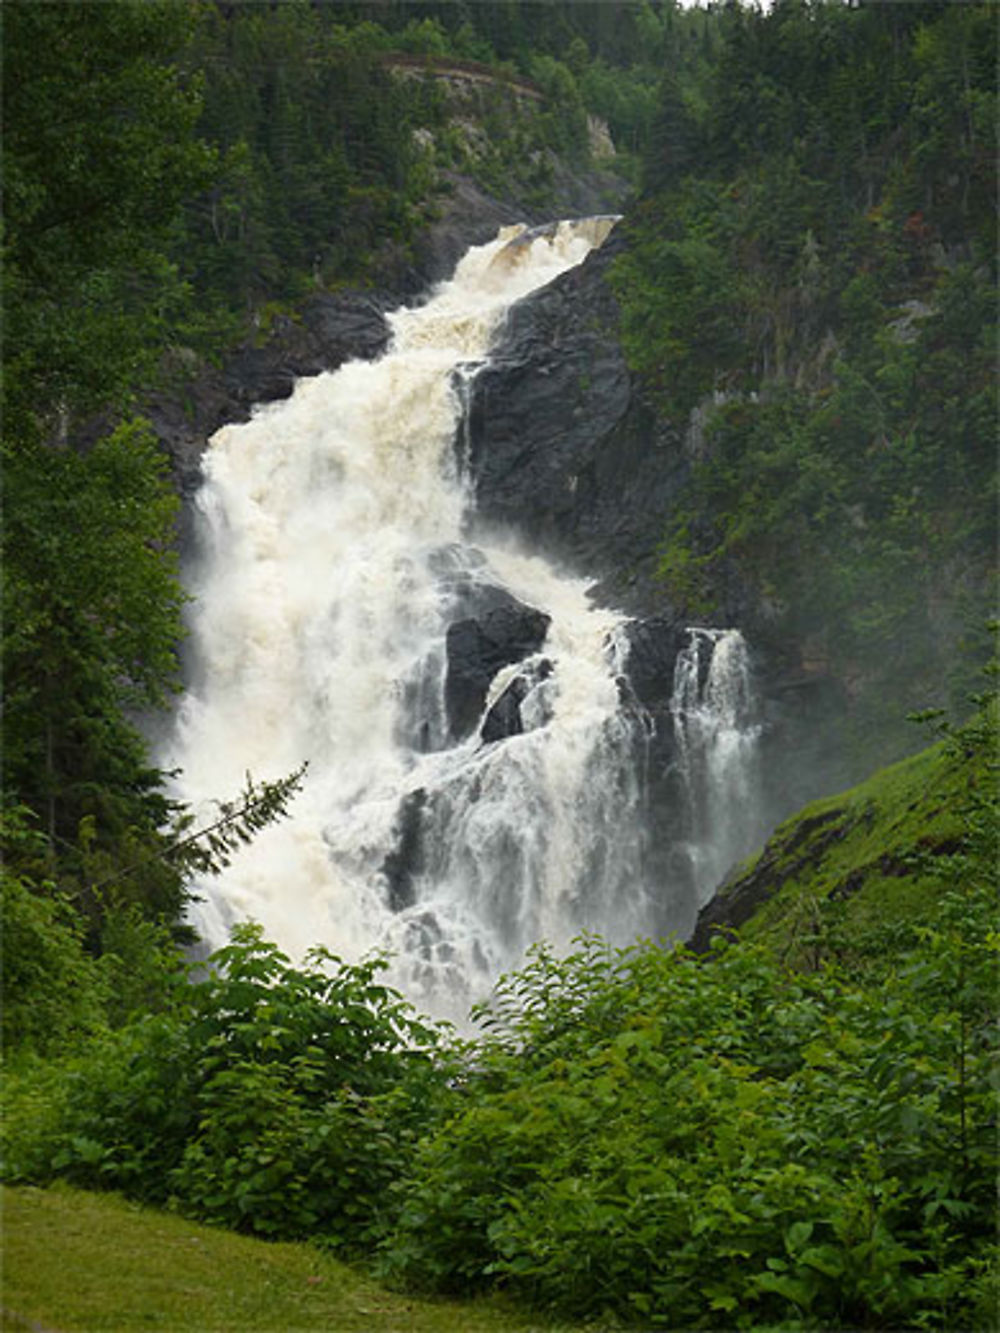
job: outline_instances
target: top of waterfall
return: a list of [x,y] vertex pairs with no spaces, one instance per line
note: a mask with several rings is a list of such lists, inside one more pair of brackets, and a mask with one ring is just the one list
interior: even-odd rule
[[556,220],[530,227],[522,223],[515,224],[500,229],[497,238],[502,244],[493,261],[517,259],[538,240],[548,240],[582,238],[590,243],[591,248],[599,248],[621,218],[622,214],[603,214],[571,219]]

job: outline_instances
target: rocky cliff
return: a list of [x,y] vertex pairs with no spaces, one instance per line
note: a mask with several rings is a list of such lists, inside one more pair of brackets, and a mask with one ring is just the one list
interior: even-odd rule
[[[649,848],[666,878],[676,880],[687,872],[676,862],[680,815],[674,729],[670,709],[676,657],[694,616],[667,601],[656,576],[657,554],[667,518],[689,479],[695,441],[656,413],[627,367],[618,338],[618,307],[606,274],[626,240],[614,234],[581,265],[513,308],[490,361],[470,383],[466,424],[456,441],[475,492],[478,529],[508,529],[571,571],[595,579],[594,597],[635,617],[627,632],[631,646],[626,689],[652,723],[648,761],[649,797],[656,829]],[[516,202],[493,199],[468,179],[456,181],[441,214],[415,251],[419,268],[397,267],[384,291],[316,294],[296,316],[277,319],[262,343],[236,349],[221,365],[190,378],[183,393],[163,393],[149,405],[150,420],[171,457],[181,493],[191,497],[198,486],[201,456],[211,434],[225,423],[246,419],[255,403],[288,397],[297,378],[336,368],[346,359],[378,357],[389,339],[384,312],[449,271],[468,245],[484,241],[519,216]],[[772,821],[842,780],[835,742],[839,704],[838,685],[804,662],[800,646],[782,642],[771,632],[767,607],[756,604],[735,573],[720,593],[716,625],[742,628],[751,645],[763,720],[763,806]],[[491,723],[503,733],[517,729],[517,699],[508,699]],[[471,680],[483,663],[462,666]],[[490,637],[477,622],[477,643]]]
[[[658,552],[671,511],[683,495],[697,448],[697,418],[684,430],[657,414],[628,368],[619,342],[619,310],[606,274],[626,240],[615,233],[581,265],[513,308],[490,361],[472,382],[464,443],[475,492],[479,524],[510,530],[576,572],[595,578],[594,596],[635,616],[631,671],[644,706],[663,722],[658,763],[665,776],[672,763],[667,731],[674,662],[686,625],[704,621],[687,607],[670,604],[657,577]],[[776,630],[771,609],[733,569],[728,571],[709,625],[740,627],[751,644],[764,718],[764,803],[774,819],[851,777],[850,761],[838,742],[844,704],[843,686],[808,658],[806,646],[784,639]]]

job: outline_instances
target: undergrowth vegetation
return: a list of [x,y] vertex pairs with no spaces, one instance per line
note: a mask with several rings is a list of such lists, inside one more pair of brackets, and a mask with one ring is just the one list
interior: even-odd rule
[[831,957],[795,969],[762,944],[718,940],[706,956],[648,943],[620,950],[588,937],[565,959],[541,948],[475,1012],[482,1035],[470,1043],[421,1020],[379,978],[381,959],[350,966],[321,953],[297,969],[252,926],[239,927],[200,981],[179,983],[167,1008],[95,1040],[74,1059],[29,1065],[10,1081],[5,1108],[5,1174],[12,1181],[113,1188],[185,1214],[276,1239],[309,1237],[343,1254],[367,1258],[394,1282],[451,1293],[502,1287],[531,1303],[574,1318],[612,1317],[642,1327],[990,1328],[994,1307],[997,1006],[995,717],[987,710],[944,741],[954,773],[985,773],[959,803],[957,833],[928,869],[938,886],[922,920],[900,934],[896,949],[844,967]]

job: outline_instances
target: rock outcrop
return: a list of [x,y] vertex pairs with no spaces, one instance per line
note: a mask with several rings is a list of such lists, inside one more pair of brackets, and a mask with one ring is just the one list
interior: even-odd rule
[[224,425],[249,419],[254,405],[289,397],[298,378],[335,369],[349,359],[372,359],[386,348],[390,335],[384,312],[400,303],[388,293],[349,292],[316,294],[305,303],[298,318],[279,317],[260,344],[245,345],[232,351],[219,367],[205,366],[193,369],[183,364],[174,367],[176,384],[152,396],[143,410],[171,460],[177,487],[183,496],[193,496],[201,481],[200,461],[210,437]]
[[546,613],[523,604],[503,589],[479,584],[482,608],[477,614],[454,622],[449,626],[446,637],[447,671],[445,682],[445,701],[450,733],[458,741],[472,733],[482,716],[489,688],[498,671],[508,665],[522,661],[538,651],[544,641],[551,619]]
[[487,366],[472,381],[463,443],[481,525],[512,531],[574,572],[595,577],[594,597],[636,617],[630,628],[629,686],[657,727],[651,756],[651,773],[667,801],[673,761],[669,709],[674,663],[688,623],[741,627],[752,647],[756,679],[763,696],[764,804],[776,818],[852,777],[839,738],[846,701],[844,690],[778,629],[773,608],[731,567],[716,590],[716,609],[708,619],[671,604],[657,575],[658,553],[671,514],[684,499],[696,452],[693,436],[659,415],[629,371],[619,340],[619,312],[607,272],[628,239],[616,231],[584,263],[514,306]]
[[552,556],[599,578],[604,599],[641,614],[662,606],[663,599],[653,580],[665,517],[690,472],[680,441],[663,427],[635,387],[617,337],[618,307],[605,275],[621,243],[613,235],[582,264],[513,308],[489,363],[472,382],[469,407],[469,459],[480,522],[518,531]]
[[551,708],[543,709],[540,717],[527,725],[522,710],[522,706],[537,686],[552,676],[553,666],[549,658],[542,658],[526,665],[506,687],[488,711],[480,729],[480,738],[486,743],[491,743],[522,734],[532,726],[544,725],[551,716]]

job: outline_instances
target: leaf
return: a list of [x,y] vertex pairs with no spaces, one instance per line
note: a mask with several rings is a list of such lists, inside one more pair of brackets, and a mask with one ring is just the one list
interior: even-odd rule
[[759,1290],[772,1292],[789,1301],[801,1309],[809,1309],[816,1294],[814,1287],[802,1279],[786,1274],[771,1273],[758,1274],[754,1281]]
[[811,1237],[813,1230],[813,1223],[806,1221],[797,1221],[788,1228],[785,1234],[785,1244],[790,1254],[795,1254]]
[[[736,1296],[727,1293],[712,1296],[709,1303],[709,1308],[715,1310],[720,1310],[727,1313],[736,1309],[739,1305],[739,1301]],[[704,1294],[708,1295],[710,1289],[706,1289]]]
[[798,1256],[798,1262],[802,1265],[812,1268],[832,1278],[838,1278],[844,1273],[844,1262],[842,1253],[833,1245],[825,1244],[808,1249]]

